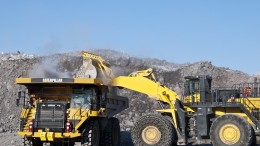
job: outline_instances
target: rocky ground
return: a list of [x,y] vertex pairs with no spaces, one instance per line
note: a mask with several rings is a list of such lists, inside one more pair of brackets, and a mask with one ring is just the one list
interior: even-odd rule
[[[5,133],[0,133],[0,146],[22,146],[22,141],[21,137],[16,134],[17,133],[3,132]],[[133,146],[133,144],[131,140],[131,136],[129,135],[131,135],[129,131],[124,131],[122,132],[121,133],[121,145],[124,146]],[[80,143],[76,143],[76,145],[74,146],[80,146]],[[50,145],[46,143],[47,144],[43,144],[46,146]]]
[[[19,115],[21,107],[17,107],[15,104],[15,100],[17,97],[17,92],[25,88],[21,86],[15,85],[15,78],[20,77],[70,77],[73,72],[78,69],[82,62],[79,52],[75,52],[66,54],[58,54],[50,56],[41,56],[29,55],[18,52],[16,53],[4,53],[0,54],[0,132],[0,145],[3,146],[20,145],[20,138],[15,133],[19,128]],[[100,55],[108,61],[116,75],[127,75],[132,72],[137,70],[141,70],[149,68],[153,68],[155,74],[157,79],[161,83],[174,90],[181,96],[182,92],[182,88],[181,86],[184,81],[183,77],[189,75],[211,75],[213,78],[213,87],[224,86],[231,86],[232,84],[250,81],[253,81],[253,77],[239,71],[235,71],[228,68],[218,67],[214,66],[211,62],[206,61],[193,63],[181,64],[170,63],[166,61],[162,60],[147,58],[138,58],[130,56],[126,54],[110,50],[87,50]],[[137,118],[144,114],[152,112],[159,107],[156,102],[139,93],[138,93],[124,89],[120,90],[120,94],[129,97],[130,101],[130,104],[128,109],[117,115],[121,122],[121,129],[123,134],[122,139],[122,145],[131,146],[130,132],[133,125]]]

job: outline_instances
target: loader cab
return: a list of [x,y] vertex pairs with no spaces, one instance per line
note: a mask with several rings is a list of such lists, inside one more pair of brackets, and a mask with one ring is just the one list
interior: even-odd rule
[[185,76],[184,90],[184,94],[185,100],[184,98],[184,103],[199,103],[197,102],[203,103],[211,101],[211,86],[212,78],[209,76],[187,76],[186,78]]

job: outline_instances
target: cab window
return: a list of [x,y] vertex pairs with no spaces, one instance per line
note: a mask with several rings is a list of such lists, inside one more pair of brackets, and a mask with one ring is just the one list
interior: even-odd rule
[[78,90],[73,90],[73,93],[71,97],[71,108],[86,108],[90,109],[91,107],[92,101],[96,99],[97,97],[95,88],[86,88],[88,89]]

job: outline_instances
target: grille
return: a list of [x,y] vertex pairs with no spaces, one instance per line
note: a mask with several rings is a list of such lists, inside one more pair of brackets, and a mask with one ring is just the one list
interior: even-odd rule
[[66,104],[58,103],[39,103],[37,107],[37,111],[36,118],[34,124],[34,128],[39,129],[44,129],[42,130],[48,129],[51,131],[63,131],[65,126],[66,112]]

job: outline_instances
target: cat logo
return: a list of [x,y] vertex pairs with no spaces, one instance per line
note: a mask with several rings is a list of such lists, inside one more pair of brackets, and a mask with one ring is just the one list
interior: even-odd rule
[[52,79],[50,78],[44,78],[42,82],[55,82],[55,83],[59,82],[63,82],[63,79],[61,78]]

